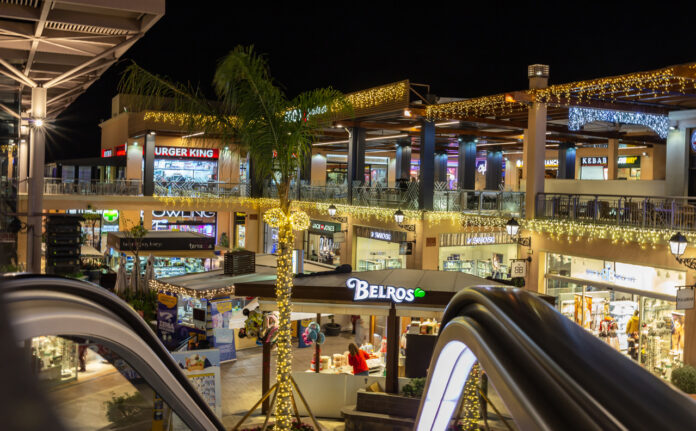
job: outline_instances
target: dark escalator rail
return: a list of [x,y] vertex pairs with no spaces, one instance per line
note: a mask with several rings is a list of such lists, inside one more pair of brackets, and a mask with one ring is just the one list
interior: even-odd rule
[[[616,429],[643,430],[679,430],[696,429],[696,404],[647,371],[559,313],[545,301],[522,289],[479,287],[460,291],[452,300],[444,313],[439,340],[431,364],[426,390],[417,421],[417,430],[441,429],[432,423],[433,417],[445,410],[446,396],[436,397],[443,385],[456,389],[460,380],[451,369],[465,362],[466,355],[475,355],[521,429],[604,430]],[[447,364],[450,370],[438,371],[440,364]],[[450,355],[450,360],[440,359]]]
[[86,301],[97,309],[105,309],[114,314],[120,322],[139,337],[156,356],[174,379],[186,393],[186,397],[194,402],[197,411],[204,415],[216,430],[225,430],[224,426],[199,393],[190,383],[168,351],[146,323],[130,306],[115,295],[97,285],[82,281],[57,277],[29,274],[19,274],[0,277],[0,295],[6,300],[14,294],[25,295],[37,304],[44,299],[52,299],[48,297],[42,297],[41,292],[48,292],[64,295],[68,298],[73,297],[78,301]]

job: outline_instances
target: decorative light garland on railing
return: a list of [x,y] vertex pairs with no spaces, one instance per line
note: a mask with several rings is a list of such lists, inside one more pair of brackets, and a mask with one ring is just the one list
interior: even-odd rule
[[586,124],[598,121],[613,123],[617,123],[641,125],[649,128],[653,130],[663,139],[667,137],[669,130],[669,118],[665,115],[652,114],[637,112],[618,111],[590,108],[571,106],[568,111],[568,129],[575,131],[580,130]]
[[235,296],[235,289],[233,285],[221,288],[213,289],[192,289],[156,280],[150,280],[149,285],[150,289],[156,292],[164,292],[188,296],[198,299],[211,299],[226,296]]
[[430,105],[426,107],[426,117],[430,120],[448,119],[466,117],[477,117],[490,115],[495,111],[502,111],[499,113],[510,113],[528,109],[526,105],[520,102],[512,102],[506,101],[504,93],[499,95],[486,96],[459,101],[436,105]]
[[367,109],[384,104],[402,101],[408,101],[409,84],[407,80],[398,82],[349,94],[346,97],[351,104],[354,110]]

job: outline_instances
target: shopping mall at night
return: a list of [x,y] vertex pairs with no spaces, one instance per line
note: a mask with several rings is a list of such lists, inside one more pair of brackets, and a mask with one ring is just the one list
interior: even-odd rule
[[[423,82],[419,71],[400,70],[389,79],[342,94],[321,106],[303,110],[300,97],[274,115],[266,109],[245,127],[244,100],[277,84],[264,75],[216,87],[226,102],[203,98],[186,106],[178,99],[190,86],[142,86],[143,93],[129,92],[126,78],[94,108],[111,113],[98,121],[99,150],[61,151],[55,142],[62,113],[81,106],[77,99],[113,65],[166,28],[165,0],[119,1],[0,1],[0,180],[2,188],[0,211],[0,326],[10,337],[8,359],[21,368],[33,406],[44,412],[33,423],[17,418],[16,429],[42,429],[59,422],[64,429],[271,429],[384,430],[691,429],[696,420],[696,272],[696,63],[667,64],[599,77],[593,75],[567,82],[554,77],[555,64],[531,64],[525,69],[507,68],[510,79],[489,93],[431,94],[439,82]],[[303,144],[284,154],[274,128],[298,131]],[[255,148],[269,135],[278,139],[265,160]],[[235,53],[217,65],[216,81]]]

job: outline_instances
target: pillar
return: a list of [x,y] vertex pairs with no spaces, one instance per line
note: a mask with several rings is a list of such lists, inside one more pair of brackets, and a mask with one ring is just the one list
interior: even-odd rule
[[29,144],[27,140],[23,136],[19,141],[17,168],[18,170],[18,192],[24,194],[28,193],[28,188]]
[[151,131],[145,135],[144,144],[144,151],[143,155],[144,159],[143,170],[143,196],[152,196],[154,193],[154,166],[155,144],[155,132]]
[[401,141],[397,143],[396,156],[396,171],[395,175],[397,182],[400,180],[410,181],[411,153],[412,149],[410,141],[405,141]]
[[320,153],[312,155],[311,161],[311,165],[312,175],[311,173],[312,186],[325,186],[327,177],[327,163],[326,156]]
[[607,180],[616,180],[618,172],[618,150],[619,144],[618,139],[609,139],[608,141],[607,148],[608,152],[607,157],[608,170],[607,171]]
[[459,189],[470,190],[475,190],[476,163],[476,142],[473,140],[465,140],[459,137],[458,162],[457,179]]
[[420,159],[419,203],[420,210],[432,210],[434,199],[434,183],[435,177],[434,173],[435,141],[435,125],[433,121],[423,120],[421,126]]
[[398,366],[400,339],[400,326],[394,303],[392,303],[389,312],[387,323],[387,355],[386,362],[385,393],[398,394]]
[[353,185],[355,181],[361,184],[365,182],[365,145],[366,133],[365,129],[358,127],[350,128],[349,134],[348,157],[348,164],[347,168],[348,172],[348,183],[347,185],[348,199],[352,204],[353,194]]
[[126,143],[126,179],[133,181],[142,181],[143,163],[143,150],[141,145],[137,140],[130,143]]
[[558,156],[558,179],[575,179],[575,167],[576,151],[575,146],[571,143],[562,143],[559,145]]
[[[545,170],[545,154],[547,107],[545,103],[537,102],[532,102],[528,110],[528,124],[524,134],[523,169],[523,175],[525,179],[525,215],[527,219],[533,219],[535,214],[536,195],[544,192]],[[528,76],[531,89],[538,89],[547,87],[548,79],[548,66],[540,65],[533,65],[528,67]]]
[[45,160],[45,128],[37,124],[38,120],[44,121],[46,116],[46,89],[42,87],[34,87],[31,92],[31,113],[34,123],[31,128],[29,141],[30,149],[30,157],[27,220],[28,227],[27,236],[27,270],[37,274],[41,274],[41,262],[42,256],[41,241],[43,230],[42,224],[44,172]]
[[434,173],[435,177],[435,182],[447,182],[447,156],[446,152],[438,152],[435,156],[435,169]]
[[494,149],[490,149],[487,151],[486,172],[485,178],[486,178],[485,190],[499,190],[502,179],[502,161],[503,163],[502,151],[498,148]]

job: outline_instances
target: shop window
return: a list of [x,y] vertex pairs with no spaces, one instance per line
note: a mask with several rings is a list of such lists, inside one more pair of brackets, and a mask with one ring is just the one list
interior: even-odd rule
[[160,182],[177,184],[191,182],[208,182],[217,180],[217,169],[218,165],[217,160],[195,160],[181,159],[157,158],[154,162],[154,176],[155,182]]

